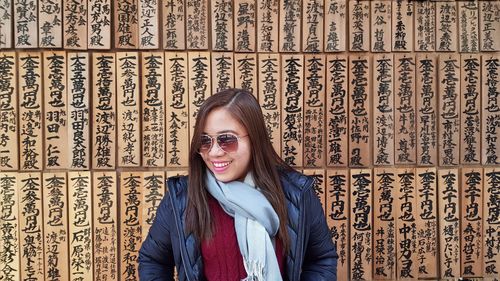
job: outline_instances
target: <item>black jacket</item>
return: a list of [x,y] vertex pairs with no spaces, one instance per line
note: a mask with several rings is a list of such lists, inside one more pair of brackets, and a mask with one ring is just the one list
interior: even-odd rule
[[[336,281],[337,256],[325,218],[321,204],[313,189],[313,179],[294,171],[281,172],[281,182],[286,196],[288,216],[288,231],[290,239],[290,251],[286,259],[284,280],[293,281]],[[185,233],[184,229],[185,223],[184,213],[187,201],[187,177],[173,177],[168,180],[168,195],[164,197],[157,211],[156,218],[139,252],[139,276],[141,281],[152,280],[173,280],[174,265],[177,267],[179,281],[205,281],[201,252],[194,235]]]

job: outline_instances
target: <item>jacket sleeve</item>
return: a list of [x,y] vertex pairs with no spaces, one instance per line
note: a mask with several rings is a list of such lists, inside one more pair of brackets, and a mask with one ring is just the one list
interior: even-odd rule
[[304,261],[300,281],[337,281],[337,262],[338,256],[329,231],[322,206],[317,196],[312,188],[310,188],[305,192],[304,196],[306,211],[306,222],[308,229],[308,233],[305,248],[306,246]]
[[174,227],[172,208],[170,202],[169,193],[162,200],[160,204],[154,221],[144,242],[143,243],[139,252],[139,265],[138,269],[139,275],[139,279],[142,281],[156,280],[157,281],[173,281],[174,268],[175,264],[172,248],[171,237],[171,232],[176,231],[170,227]]

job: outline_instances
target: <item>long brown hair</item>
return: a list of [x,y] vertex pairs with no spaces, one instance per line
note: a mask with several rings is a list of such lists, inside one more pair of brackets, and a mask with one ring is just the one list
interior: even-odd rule
[[207,169],[201,155],[197,152],[200,145],[200,140],[208,114],[213,110],[219,108],[224,108],[247,129],[251,145],[251,166],[254,176],[255,183],[261,190],[275,210],[280,220],[278,235],[283,244],[285,251],[289,250],[289,239],[287,229],[287,211],[285,197],[279,178],[278,168],[291,169],[288,165],[282,160],[274,150],[267,132],[261,109],[258,102],[252,94],[244,90],[238,89],[226,89],[208,98],[199,109],[197,116],[190,148],[189,161],[188,200],[186,212],[186,231],[194,234],[200,241],[212,237],[212,219],[208,203],[208,194],[205,184],[205,176]]

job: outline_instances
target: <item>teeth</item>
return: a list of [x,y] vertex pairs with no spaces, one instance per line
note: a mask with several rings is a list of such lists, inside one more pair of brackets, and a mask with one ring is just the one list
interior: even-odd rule
[[221,163],[213,163],[213,165],[217,168],[221,168],[226,166],[230,164],[230,162],[225,162]]

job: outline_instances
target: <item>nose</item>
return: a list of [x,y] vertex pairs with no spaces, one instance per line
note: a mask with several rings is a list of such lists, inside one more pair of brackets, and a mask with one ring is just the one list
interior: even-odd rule
[[221,149],[216,140],[213,140],[213,144],[208,153],[211,156],[220,156],[225,154],[225,151]]

